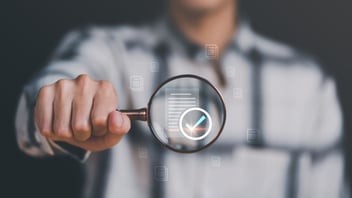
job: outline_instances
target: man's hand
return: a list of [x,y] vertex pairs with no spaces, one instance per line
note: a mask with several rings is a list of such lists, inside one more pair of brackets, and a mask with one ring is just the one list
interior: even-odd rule
[[94,151],[99,151],[110,148],[117,144],[120,140],[130,129],[130,119],[116,110],[118,101],[116,92],[112,84],[107,81],[94,81],[87,75],[79,75],[76,79],[70,80],[59,80],[55,83],[41,88],[37,97],[35,109],[35,120],[38,128],[42,135],[55,141],[63,141],[87,150]]

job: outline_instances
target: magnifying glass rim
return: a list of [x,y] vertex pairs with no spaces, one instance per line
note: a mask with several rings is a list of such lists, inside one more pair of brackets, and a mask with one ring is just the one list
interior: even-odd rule
[[[152,132],[152,135],[157,139],[160,144],[168,148],[169,149],[179,153],[194,153],[205,149],[211,145],[218,139],[222,132],[226,122],[226,106],[222,95],[217,88],[213,85],[207,80],[206,79],[196,75],[190,74],[184,74],[180,75],[174,76],[168,79],[158,86],[157,88],[152,95],[148,103],[148,108],[147,115],[148,113],[148,118],[147,122],[149,127]],[[151,118],[150,111],[153,99],[158,92],[163,86],[171,81],[172,81],[181,78],[194,78],[202,81],[206,83],[212,87],[218,95],[220,97],[221,103],[222,106],[224,110],[223,115],[223,121],[220,128],[218,133],[214,139],[205,145],[197,149],[193,150],[182,151],[174,148],[163,142],[156,134],[154,129],[150,118]]]

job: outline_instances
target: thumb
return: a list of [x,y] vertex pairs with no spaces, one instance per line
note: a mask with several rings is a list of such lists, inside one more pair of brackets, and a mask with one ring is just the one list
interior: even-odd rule
[[108,122],[108,126],[109,132],[114,134],[123,135],[127,133],[130,129],[131,125],[130,122],[131,122],[128,116],[118,111],[114,111],[109,114]]

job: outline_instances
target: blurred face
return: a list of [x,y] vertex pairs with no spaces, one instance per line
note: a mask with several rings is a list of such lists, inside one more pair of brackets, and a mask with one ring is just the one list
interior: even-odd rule
[[171,4],[171,6],[175,6],[178,8],[188,12],[198,13],[209,12],[213,11],[223,6],[227,5],[236,0],[169,0]]

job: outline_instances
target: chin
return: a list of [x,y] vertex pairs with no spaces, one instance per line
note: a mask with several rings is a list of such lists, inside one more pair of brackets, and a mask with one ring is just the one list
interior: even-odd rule
[[193,12],[203,12],[210,11],[222,6],[222,5],[232,1],[235,1],[233,0],[171,0],[174,4],[178,4],[180,6],[184,9]]

